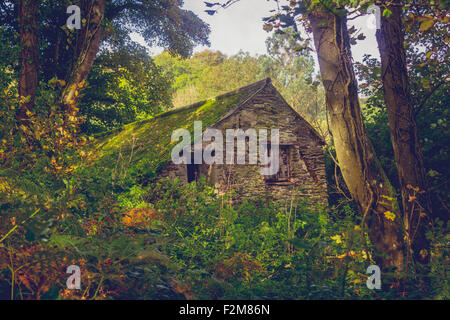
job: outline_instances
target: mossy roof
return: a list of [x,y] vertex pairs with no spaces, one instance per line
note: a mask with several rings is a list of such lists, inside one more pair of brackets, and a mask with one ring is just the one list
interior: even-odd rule
[[125,166],[131,175],[150,178],[155,177],[158,172],[170,159],[171,150],[174,145],[171,141],[172,131],[183,127],[193,133],[194,121],[202,121],[203,129],[205,129],[231,113],[239,106],[270,82],[270,78],[260,81],[233,91],[223,94],[211,99],[203,101],[184,107],[170,110],[145,120],[134,122],[98,137],[93,145],[95,165],[111,171],[118,170]]

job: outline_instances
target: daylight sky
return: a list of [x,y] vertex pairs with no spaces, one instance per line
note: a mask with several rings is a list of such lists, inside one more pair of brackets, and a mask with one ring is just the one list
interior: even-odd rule
[[[211,45],[210,50],[218,50],[226,54],[231,55],[238,53],[241,50],[248,52],[252,55],[262,54],[266,53],[265,40],[270,34],[266,32],[262,29],[263,25],[262,18],[270,15],[270,10],[277,8],[274,0],[243,0],[224,10],[220,10],[217,14],[211,16],[204,12],[206,8],[203,0],[185,0],[184,8],[192,11],[196,14],[204,21],[210,25],[211,29],[210,39]],[[368,53],[379,58],[377,43],[375,37],[375,29],[370,29],[367,22],[370,16],[365,16],[349,22],[349,26],[354,25],[364,33],[366,39],[362,41],[358,41],[358,44],[352,47],[353,58],[357,61],[361,61],[364,54]],[[161,49],[152,48],[150,53],[155,54],[161,52]],[[197,47],[194,51],[200,51],[208,47]]]

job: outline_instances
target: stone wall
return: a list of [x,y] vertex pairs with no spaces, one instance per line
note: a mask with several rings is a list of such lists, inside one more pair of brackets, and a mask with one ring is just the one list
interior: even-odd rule
[[[272,181],[260,173],[261,164],[254,165],[248,164],[248,145],[246,149],[246,164],[242,165],[215,164],[211,165],[203,164],[197,168],[199,175],[207,177],[207,181],[216,188],[217,192],[224,193],[230,190],[234,190],[237,198],[272,197],[281,201],[290,201],[292,196],[307,197],[314,202],[327,203],[327,191],[324,162],[323,143],[309,124],[290,107],[272,85],[268,83],[235,110],[224,117],[211,128],[222,130],[225,144],[225,129],[257,129],[279,129],[280,135],[280,145],[284,158],[285,168],[289,175],[283,175],[283,179]],[[168,176],[173,178],[178,177],[182,183],[187,183],[187,174],[186,165],[175,165],[171,163],[166,166],[161,173],[161,177]],[[238,150],[235,145],[235,155]],[[204,147],[210,143],[206,142]],[[270,132],[267,137],[270,139]]]

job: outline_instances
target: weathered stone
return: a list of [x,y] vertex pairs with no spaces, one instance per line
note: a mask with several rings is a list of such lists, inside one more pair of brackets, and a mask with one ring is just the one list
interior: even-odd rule
[[[323,147],[324,143],[313,127],[294,110],[286,102],[271,83],[270,78],[226,94],[231,95],[251,89],[240,102],[218,121],[209,127],[223,131],[224,139],[226,129],[235,129],[240,128],[245,130],[253,127],[258,133],[258,129],[279,129],[280,135],[280,163],[283,163],[283,171],[277,178],[269,179],[260,173],[261,164],[252,165],[248,163],[248,144],[246,148],[246,164],[242,165],[238,164],[200,164],[195,167],[188,168],[186,164],[176,165],[170,162],[165,165],[159,174],[159,178],[166,177],[179,178],[182,183],[188,183],[188,170],[195,170],[197,177],[206,176],[208,182],[215,187],[218,193],[225,193],[233,189],[238,199],[249,197],[252,198],[269,196],[279,200],[287,200],[293,197],[307,197],[315,202],[326,204],[327,200],[325,169]],[[210,143],[205,141],[203,147]]]

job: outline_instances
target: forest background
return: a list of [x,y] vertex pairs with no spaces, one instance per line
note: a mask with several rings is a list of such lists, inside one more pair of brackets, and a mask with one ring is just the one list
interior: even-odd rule
[[[209,49],[193,54],[195,45],[208,45],[209,27],[192,12],[183,9],[182,1],[118,1],[88,0],[76,1],[86,15],[79,31],[66,28],[68,1],[1,1],[0,6],[0,243],[0,298],[5,299],[210,299],[236,298],[297,299],[370,299],[417,298],[448,299],[448,183],[449,179],[448,76],[448,2],[382,1],[382,27],[378,41],[381,48],[403,51],[404,59],[385,64],[391,54],[382,55],[382,63],[367,54],[362,63],[351,63],[350,46],[366,37],[354,28],[347,29],[346,19],[364,13],[371,1],[292,1],[264,19],[262,27],[271,34],[266,43],[268,54],[256,56],[243,52],[230,56]],[[263,198],[236,204],[218,196],[202,180],[183,187],[176,180],[150,184],[135,173],[131,159],[119,181],[95,166],[93,147],[99,137],[134,122],[235,89],[269,76],[290,105],[316,128],[328,144],[324,149],[329,187],[329,207],[319,208],[302,198],[283,203]],[[343,140],[335,139],[345,126],[331,115],[342,98],[348,110],[360,110],[342,122],[356,129],[355,150],[361,147],[361,163],[377,160],[366,174],[380,176],[392,186],[388,194],[371,186],[366,188],[378,199],[370,201],[356,192],[350,173],[341,152]],[[392,111],[398,101],[387,89],[399,86],[403,86],[416,136],[400,128],[393,132]],[[403,138],[418,159],[423,174],[418,185],[405,183],[398,150]],[[340,70],[337,84],[352,84],[333,98],[327,76],[336,70],[320,58],[335,51]],[[365,286],[367,265],[383,262],[383,291],[370,290]],[[82,290],[67,290],[65,269],[73,263],[82,269]],[[325,52],[311,50],[314,39],[340,35],[344,40]],[[151,57],[145,47],[129,38],[132,31],[141,34],[147,45],[165,47],[165,52]],[[218,15],[236,0],[219,4],[205,3],[205,10]],[[380,234],[400,244],[394,253],[386,249]],[[386,76],[407,74],[407,80],[402,82]],[[320,72],[315,69],[313,55],[319,53]],[[379,229],[374,221],[384,221],[387,232]],[[385,40],[400,38],[401,48]],[[390,203],[389,210],[379,208],[382,201]]]

